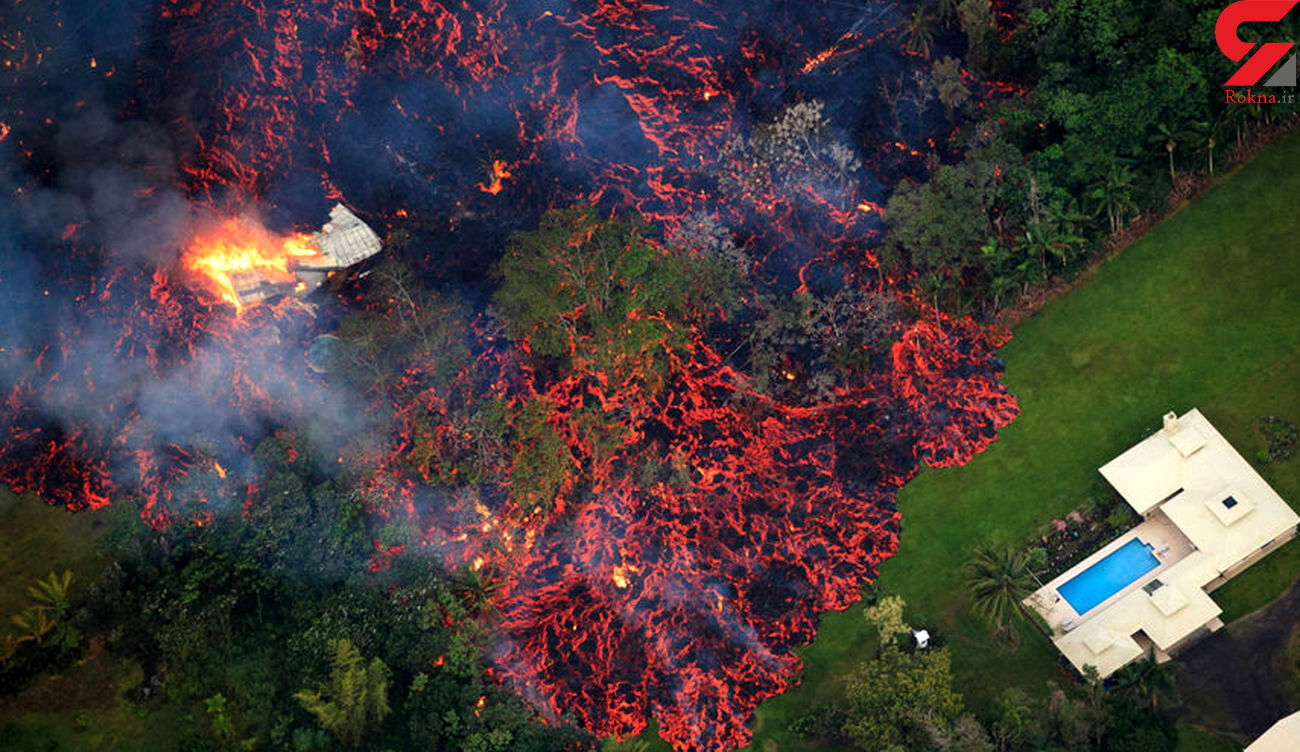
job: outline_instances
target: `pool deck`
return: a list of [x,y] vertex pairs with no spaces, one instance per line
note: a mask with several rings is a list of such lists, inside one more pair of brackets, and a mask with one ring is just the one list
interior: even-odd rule
[[1128,593],[1141,587],[1192,552],[1195,548],[1189,539],[1164,515],[1157,510],[1151,517],[1101,548],[1046,584],[1026,599],[1026,604],[1034,608],[1045,620],[1055,636],[1063,634],[1070,627],[1077,625],[1083,618],[1058,591],[1059,587],[1135,538],[1151,546],[1159,564],[1088,611],[1089,615],[1097,614]]

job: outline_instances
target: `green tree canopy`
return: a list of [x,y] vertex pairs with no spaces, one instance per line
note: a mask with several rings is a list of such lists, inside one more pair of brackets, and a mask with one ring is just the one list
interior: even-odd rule
[[301,691],[293,695],[305,709],[315,715],[321,725],[348,747],[357,747],[368,729],[381,723],[390,711],[387,694],[390,672],[382,660],[373,657],[367,664],[349,640],[341,639],[336,642],[329,682],[316,691]]
[[1115,676],[1115,683],[1123,693],[1148,706],[1152,715],[1158,712],[1161,701],[1169,702],[1177,699],[1178,695],[1175,677],[1178,667],[1176,663],[1158,661],[1152,647],[1145,656],[1121,669]]
[[879,752],[893,748],[922,749],[928,746],[931,727],[948,728],[960,718],[963,707],[962,699],[952,688],[951,660],[945,648],[910,653],[897,650],[885,650],[875,659],[861,664],[848,681],[846,719],[841,733],[860,750]]
[[927,183],[916,185],[901,185],[887,203],[885,213],[888,227],[880,254],[881,264],[888,268],[910,268],[923,275],[930,274],[935,282],[935,299],[962,289],[967,277],[983,272],[987,260],[981,250],[989,240],[1015,231],[1006,222],[1008,204],[1019,200],[1029,179],[1019,150],[996,137],[986,145],[975,148],[958,164],[940,166]]
[[711,269],[726,260],[663,244],[649,238],[649,225],[639,217],[602,219],[589,207],[548,213],[538,230],[513,234],[499,267],[500,285],[495,297],[498,314],[512,337],[565,373],[577,368],[603,373],[613,387],[636,380],[650,384],[662,370],[668,354],[689,342],[690,324],[698,321],[725,299],[734,298],[725,285],[697,286],[696,279],[717,280]]

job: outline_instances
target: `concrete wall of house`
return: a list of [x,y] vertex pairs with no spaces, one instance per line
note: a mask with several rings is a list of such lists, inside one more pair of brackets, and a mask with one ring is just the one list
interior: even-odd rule
[[1245,559],[1226,570],[1219,576],[1205,586],[1205,592],[1210,593],[1240,573],[1272,552],[1283,544],[1296,537],[1297,533],[1297,527],[1293,526],[1258,549]]

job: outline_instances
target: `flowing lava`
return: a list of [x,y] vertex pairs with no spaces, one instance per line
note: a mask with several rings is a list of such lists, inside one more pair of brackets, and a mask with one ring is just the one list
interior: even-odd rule
[[[434,387],[438,363],[422,360],[386,389],[354,403],[392,419],[365,477],[379,513],[405,509],[422,519],[425,546],[445,561],[497,577],[501,634],[494,670],[549,717],[570,716],[597,735],[631,736],[657,718],[660,734],[680,750],[724,750],[745,744],[753,708],[798,680],[795,648],[813,639],[819,612],[847,607],[897,547],[901,521],[894,494],[919,468],[966,463],[1016,414],[1016,401],[998,381],[1004,333],[944,315],[877,267],[873,250],[880,213],[877,173],[921,170],[926,132],[944,127],[918,105],[911,144],[885,137],[876,107],[861,102],[859,81],[836,78],[856,61],[870,69],[917,64],[902,53],[896,29],[903,10],[885,3],[706,3],[698,0],[486,3],[269,0],[163,0],[138,59],[98,55],[80,73],[96,85],[126,86],[119,68],[139,74],[131,96],[184,116],[168,119],[169,132],[187,146],[168,185],[208,214],[236,218],[250,205],[315,207],[346,197],[399,235],[412,214],[433,219],[407,262],[441,280],[478,282],[509,230],[535,226],[543,209],[574,204],[641,213],[672,233],[703,212],[720,217],[746,251],[754,289],[748,295],[860,289],[916,315],[890,314],[889,345],[827,394],[797,400],[761,390],[706,332],[693,327],[651,346],[667,367],[578,357],[573,372],[547,377],[533,366],[527,337],[505,347],[465,324],[476,366]],[[0,482],[79,509],[138,494],[153,525],[235,501],[252,472],[248,454],[267,428],[316,422],[336,400],[326,384],[304,373],[301,355],[317,326],[295,306],[242,305],[240,275],[253,272],[288,283],[296,260],[316,253],[304,234],[280,235],[235,218],[187,234],[180,259],[105,263],[73,230],[52,246],[91,271],[50,271],[72,292],[60,329],[0,350],[0,416],[11,434],[0,447]],[[561,437],[572,473],[554,498],[534,499],[492,488],[443,483],[457,471],[432,465],[419,448],[464,440],[450,419],[452,403],[474,398],[545,407],[546,424]],[[796,84],[831,101],[827,121],[847,123],[863,157],[806,155],[754,174],[755,163],[727,146],[777,110]],[[14,91],[43,82],[60,51],[31,41],[20,23],[0,37]],[[51,180],[32,147],[22,146],[14,194],[20,204]],[[0,123],[0,144],[38,142],[57,117]],[[794,348],[781,368],[792,388],[815,376],[810,357]],[[626,328],[669,327],[657,312],[628,311]],[[662,476],[638,481],[627,468],[667,457]],[[26,25],[36,27],[90,4],[66,2]],[[1012,96],[1005,85],[970,83],[979,97]],[[356,433],[349,414],[320,435]],[[136,198],[152,207],[161,191],[148,186]],[[601,344],[573,339],[577,357]],[[399,550],[376,548],[376,568]],[[333,303],[344,310],[361,298],[340,296]]]

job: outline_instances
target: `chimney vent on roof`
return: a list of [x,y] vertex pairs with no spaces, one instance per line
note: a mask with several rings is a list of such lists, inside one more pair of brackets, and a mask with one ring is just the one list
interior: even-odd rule
[[1176,413],[1170,411],[1163,416],[1163,429],[1168,434],[1172,434],[1177,430],[1178,420]]

